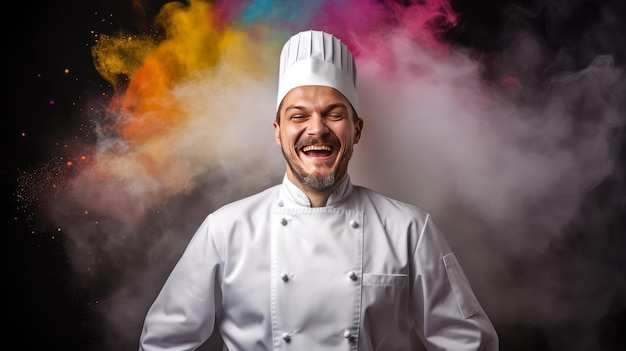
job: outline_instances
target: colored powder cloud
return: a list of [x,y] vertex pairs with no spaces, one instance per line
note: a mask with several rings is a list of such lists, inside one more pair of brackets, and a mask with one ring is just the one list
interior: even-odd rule
[[[361,1],[320,2],[288,2],[254,1],[245,6],[245,2],[219,2],[215,5],[202,1],[191,1],[188,6],[175,2],[165,4],[156,19],[156,24],[164,29],[165,38],[134,35],[102,36],[92,51],[97,70],[119,91],[109,106],[110,125],[100,137],[97,160],[74,181],[74,187],[81,190],[76,198],[94,209],[126,221],[140,220],[149,208],[181,192],[193,190],[196,178],[224,157],[241,159],[248,153],[225,132],[224,127],[230,125],[250,126],[270,120],[272,112],[269,106],[257,106],[250,101],[271,101],[259,95],[258,91],[274,92],[275,86],[275,59],[282,43],[295,31],[310,28],[326,30],[344,38],[347,44],[355,48],[356,55],[379,61],[382,67],[391,68],[395,66],[394,58],[383,44],[393,32],[401,30],[415,42],[436,46],[443,46],[435,38],[431,27],[434,20],[441,17],[452,24],[455,16],[443,1],[405,7],[389,2],[385,3]],[[276,154],[272,148],[267,154]],[[313,15],[320,11],[319,19]]]

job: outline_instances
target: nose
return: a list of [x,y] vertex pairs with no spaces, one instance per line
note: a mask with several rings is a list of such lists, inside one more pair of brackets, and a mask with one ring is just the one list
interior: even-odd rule
[[318,113],[314,113],[312,117],[309,120],[309,124],[307,127],[307,133],[311,135],[319,135],[323,134],[328,133],[328,127],[327,127],[325,118],[320,114]]

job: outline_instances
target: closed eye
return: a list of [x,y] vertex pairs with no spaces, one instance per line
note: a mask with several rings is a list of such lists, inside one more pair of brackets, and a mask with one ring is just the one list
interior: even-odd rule
[[334,113],[330,113],[332,114],[328,114],[326,117],[333,120],[339,120],[343,118],[343,116],[342,114]]

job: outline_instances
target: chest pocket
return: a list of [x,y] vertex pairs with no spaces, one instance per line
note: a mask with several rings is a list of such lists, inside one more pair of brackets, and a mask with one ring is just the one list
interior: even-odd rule
[[410,323],[408,310],[409,277],[405,274],[377,274],[365,273],[363,277],[362,300],[364,325],[368,326],[368,339],[363,342],[369,345],[371,350],[400,350],[407,349],[408,345],[404,344]]
[[366,308],[370,310],[374,309],[383,312],[387,310],[390,312],[397,309],[406,308],[408,300],[408,275],[404,274],[377,274],[365,273],[363,276],[363,303]]

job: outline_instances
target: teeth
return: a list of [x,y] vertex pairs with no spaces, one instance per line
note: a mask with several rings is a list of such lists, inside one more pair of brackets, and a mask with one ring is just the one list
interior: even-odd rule
[[331,147],[327,145],[309,145],[302,148],[303,152],[314,151],[330,151],[331,149]]

